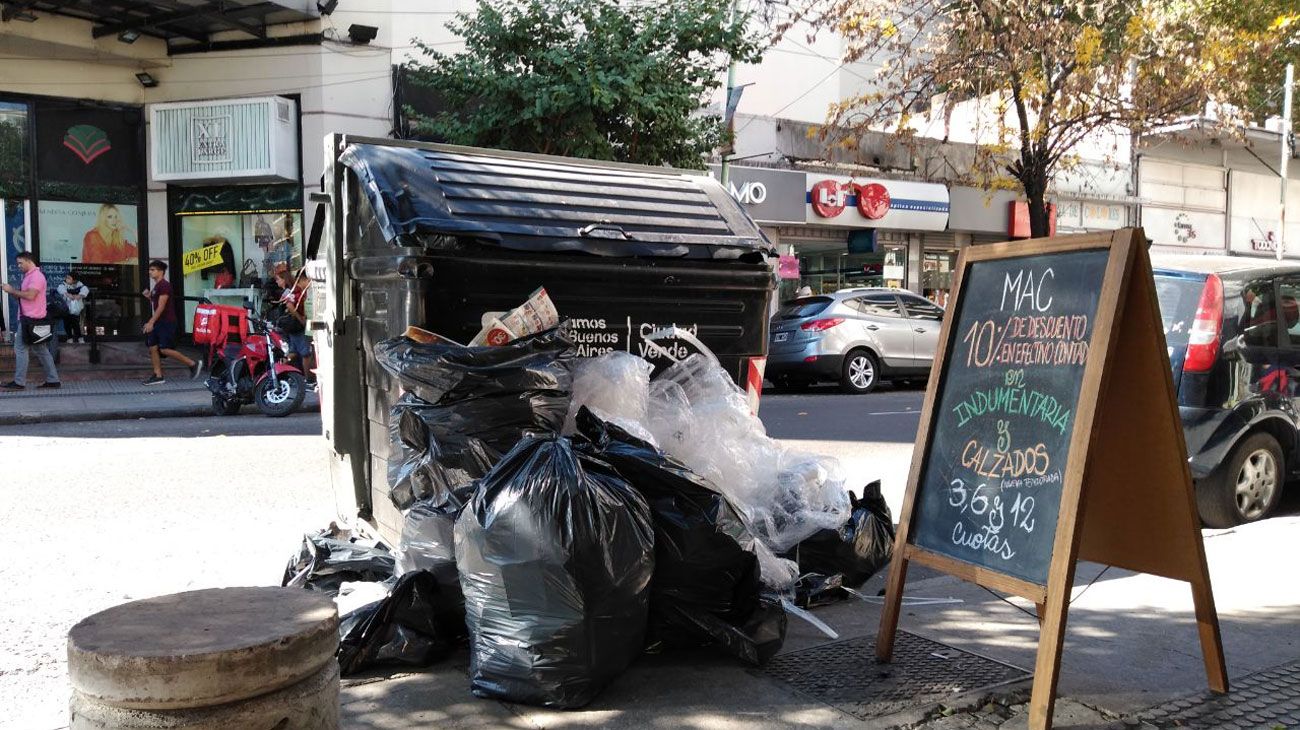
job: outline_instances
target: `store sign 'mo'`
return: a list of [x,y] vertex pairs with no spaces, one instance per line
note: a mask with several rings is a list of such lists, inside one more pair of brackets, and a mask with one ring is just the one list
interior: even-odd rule
[[220,116],[191,117],[191,141],[192,163],[203,164],[228,163],[232,160],[230,139],[231,115],[218,115]]
[[734,182],[728,184],[729,191],[733,198],[744,205],[760,205],[766,202],[768,196],[766,184],[758,181],[748,181],[742,183],[738,188]]

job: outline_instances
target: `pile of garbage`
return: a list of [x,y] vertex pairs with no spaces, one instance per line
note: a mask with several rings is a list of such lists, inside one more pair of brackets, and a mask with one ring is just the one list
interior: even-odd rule
[[563,326],[552,326],[553,309],[535,293],[524,313],[494,319],[470,347],[415,329],[375,346],[376,358],[403,386],[391,419],[390,498],[405,514],[404,530],[395,552],[376,540],[334,528],[309,536],[286,570],[284,584],[329,592],[340,606],[340,663],[344,676],[382,665],[424,666],[468,643],[471,687],[474,695],[560,708],[584,707],[645,650],[709,646],[755,666],[780,650],[790,614],[813,620],[803,609],[846,598],[889,561],[893,538],[892,518],[875,482],[860,499],[845,490],[843,471],[835,459],[790,449],[770,438],[731,378],[704,346],[654,376],[650,362],[626,352],[578,359]]

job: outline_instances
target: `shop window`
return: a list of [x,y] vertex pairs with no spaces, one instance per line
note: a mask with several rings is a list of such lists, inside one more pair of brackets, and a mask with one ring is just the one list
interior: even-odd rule
[[812,294],[829,294],[845,288],[860,287],[885,287],[902,288],[906,280],[906,247],[899,245],[886,245],[871,253],[847,253],[839,251],[819,253],[813,252],[799,255],[801,276],[796,287],[789,287],[791,294],[803,287],[808,287]]
[[953,275],[956,265],[957,253],[953,251],[924,251],[922,260],[921,283],[922,293],[925,298],[942,307],[946,306],[952,286]]
[[0,199],[21,199],[30,197],[30,171],[29,114],[28,105],[24,103],[0,101]]
[[[259,212],[221,215],[180,215],[181,259],[184,292],[187,297],[201,297],[238,306],[247,299],[260,309],[266,298],[273,295],[273,277],[279,269],[295,271],[303,265],[302,251],[301,214]],[[190,323],[196,303],[187,301],[185,322]],[[205,249],[216,255],[202,255]]]
[[70,271],[90,287],[92,296],[88,309],[87,324],[98,337],[138,335],[143,319],[145,302],[139,293],[144,287],[140,266],[141,245],[139,208],[134,205],[103,202],[76,202],[41,200],[37,205],[39,232],[39,257],[43,271],[50,281],[61,281]]

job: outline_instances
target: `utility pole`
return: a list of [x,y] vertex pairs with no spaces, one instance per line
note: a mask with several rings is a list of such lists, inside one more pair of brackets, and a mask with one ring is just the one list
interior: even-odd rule
[[[729,155],[734,151],[735,137],[734,111],[731,107],[735,84],[736,65],[734,54],[729,57],[726,90],[723,106],[729,141],[724,145],[721,158],[720,173],[721,183],[724,189],[730,191],[729,184]],[[728,20],[729,26],[734,26],[737,15],[737,5],[740,0],[732,0]]]
[[1289,161],[1292,155],[1290,147],[1290,142],[1292,131],[1292,109],[1294,78],[1294,68],[1292,64],[1287,64],[1286,70],[1281,132],[1280,187],[1280,218],[1279,232],[1276,255],[1277,260],[1281,260],[1285,249],[1286,239],[1286,216]]

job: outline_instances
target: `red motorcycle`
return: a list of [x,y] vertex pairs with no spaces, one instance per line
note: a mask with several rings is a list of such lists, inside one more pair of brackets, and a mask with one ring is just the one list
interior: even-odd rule
[[287,360],[284,339],[271,325],[244,308],[212,304],[204,300],[196,310],[193,330],[195,344],[208,344],[210,348],[210,374],[205,384],[212,395],[212,409],[218,415],[235,415],[244,404],[253,402],[264,415],[271,417],[284,417],[297,410],[305,398],[307,386],[303,372]]

